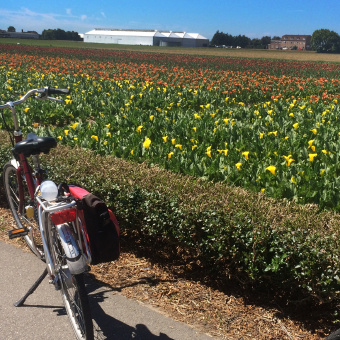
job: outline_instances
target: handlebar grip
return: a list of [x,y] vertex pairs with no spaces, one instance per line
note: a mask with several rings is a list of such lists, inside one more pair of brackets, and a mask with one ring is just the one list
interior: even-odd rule
[[50,87],[48,87],[47,90],[48,94],[46,95],[59,94],[68,94],[70,93],[70,89],[62,89]]

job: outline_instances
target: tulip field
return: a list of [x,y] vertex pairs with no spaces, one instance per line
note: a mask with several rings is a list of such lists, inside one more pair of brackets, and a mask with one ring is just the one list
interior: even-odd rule
[[15,99],[29,89],[48,85],[62,88],[71,87],[71,95],[65,98],[65,106],[48,101],[44,102],[32,100],[25,103],[20,120],[24,130],[55,136],[62,143],[93,149],[103,155],[113,155],[136,162],[146,162],[158,165],[172,171],[239,186],[273,197],[291,199],[300,203],[316,203],[324,207],[339,208],[340,166],[340,64],[262,59],[233,58],[175,55],[156,53],[3,45],[0,54],[1,102]]

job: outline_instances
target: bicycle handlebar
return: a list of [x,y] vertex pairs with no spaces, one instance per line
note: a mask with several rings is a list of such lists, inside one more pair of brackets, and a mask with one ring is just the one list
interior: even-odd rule
[[45,99],[61,102],[65,102],[61,99],[60,99],[48,96],[50,95],[55,94],[60,94],[64,95],[70,93],[70,89],[62,89],[50,87],[47,86],[43,88],[34,89],[30,90],[18,100],[13,102],[7,102],[6,104],[0,105],[0,109],[11,108],[11,109],[15,106],[20,104],[27,100],[30,97],[37,93],[39,94],[35,96],[36,99],[43,100],[47,100]]

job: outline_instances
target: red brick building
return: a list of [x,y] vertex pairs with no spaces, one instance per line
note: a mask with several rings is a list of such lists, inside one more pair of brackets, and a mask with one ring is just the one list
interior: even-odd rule
[[311,35],[283,35],[281,39],[279,40],[272,40],[270,44],[268,45],[268,49],[292,50],[296,49],[299,50],[311,50]]

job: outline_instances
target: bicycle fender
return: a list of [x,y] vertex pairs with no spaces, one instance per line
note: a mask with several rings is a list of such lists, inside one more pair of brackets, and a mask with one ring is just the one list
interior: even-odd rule
[[67,223],[62,223],[64,224],[56,225],[56,228],[60,237],[60,241],[65,253],[68,267],[71,274],[76,275],[87,271],[88,267],[87,263],[84,257],[80,251],[77,243],[73,236],[71,228]]

